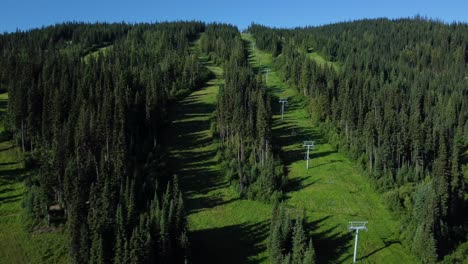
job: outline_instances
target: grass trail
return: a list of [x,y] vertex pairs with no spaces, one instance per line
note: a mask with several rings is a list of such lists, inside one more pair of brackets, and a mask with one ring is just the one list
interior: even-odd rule
[[[255,201],[241,200],[225,179],[220,170],[216,157],[217,148],[213,141],[210,129],[212,113],[215,109],[219,85],[223,83],[222,69],[207,61],[206,57],[200,56],[201,59],[215,75],[204,87],[183,99],[170,110],[172,123],[170,130],[171,140],[170,138],[172,165],[177,171],[181,187],[185,194],[192,254],[194,263],[267,263],[266,243],[272,206]],[[199,50],[198,44],[195,44],[195,51]]]
[[[26,189],[22,181],[31,172],[24,169],[24,163],[18,148],[14,146],[12,142],[0,142],[0,263],[68,263],[68,244],[64,234],[60,231],[35,232],[31,233],[27,232],[24,228],[22,218],[24,210],[21,205]],[[7,107],[8,93],[0,94],[0,118],[3,118]],[[0,125],[0,131],[4,130],[3,121]]]
[[[384,205],[378,193],[373,190],[369,182],[346,156],[332,148],[322,137],[317,126],[310,122],[302,96],[297,94],[296,90],[281,81],[277,73],[272,67],[272,56],[255,48],[252,37],[247,34],[242,34],[249,48],[251,64],[257,68],[271,68],[267,78],[267,83],[275,100],[272,105],[275,113],[273,131],[276,141],[282,147],[283,160],[288,170],[287,204],[300,209],[305,208],[308,218],[308,224],[311,229],[319,263],[352,263],[354,244],[354,235],[347,230],[348,221],[368,221],[368,232],[360,232],[359,238],[358,259],[359,263],[418,263],[400,242],[399,237],[400,225]],[[317,148],[311,152],[310,169],[306,170],[305,151],[301,144],[305,140],[314,140]],[[285,97],[289,98],[289,103],[286,107],[284,120],[281,120],[280,105],[276,99]]]

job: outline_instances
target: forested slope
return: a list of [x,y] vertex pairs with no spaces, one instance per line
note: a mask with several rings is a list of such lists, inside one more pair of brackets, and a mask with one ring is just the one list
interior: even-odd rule
[[[3,52],[1,58],[1,84],[10,91],[9,113],[11,129],[23,150],[29,152],[30,166],[39,165],[39,171],[27,179],[28,193],[25,205],[36,228],[44,224],[52,210],[64,211],[70,241],[70,253],[73,260],[79,263],[94,262],[136,263],[145,261],[182,262],[189,257],[183,201],[177,182],[166,165],[164,143],[160,140],[167,122],[167,106],[178,96],[198,87],[207,79],[209,73],[190,52],[190,43],[204,28],[204,23],[182,22],[151,25],[98,25],[66,24],[33,31],[2,35],[0,43]],[[101,46],[112,42],[112,50],[84,61],[85,50],[90,46]],[[70,51],[70,45],[76,46],[77,52]]]
[[[25,181],[27,192],[24,202],[30,229],[37,230],[50,225],[65,225],[70,244],[70,254],[73,261],[81,263],[126,262],[183,262],[191,259],[183,201],[178,179],[173,173],[179,170],[167,157],[171,155],[166,135],[173,104],[208,80],[210,73],[193,52],[192,43],[201,36],[199,48],[219,64],[226,59],[226,85],[221,85],[218,110],[213,132],[219,135],[219,162],[228,182],[232,184],[238,197],[268,201],[280,198],[285,178],[279,159],[274,157],[269,141],[270,120],[269,99],[261,82],[247,63],[246,51],[237,28],[227,25],[191,22],[128,25],[124,24],[102,24],[92,25],[77,23],[63,24],[37,30],[1,35],[0,42],[3,52],[1,58],[2,68],[0,73],[2,88],[11,92],[7,130],[13,133],[13,138],[23,151],[28,167],[36,169]],[[231,98],[237,98],[237,104],[231,105]],[[237,163],[230,162],[232,157],[237,157]]]
[[[229,24],[186,22],[146,24],[98,24],[68,23],[22,32],[0,34],[0,91],[9,93],[8,112],[3,118],[6,130],[0,133],[2,143],[11,139],[12,151],[17,156],[4,158],[14,170],[1,172],[2,192],[9,193],[23,180],[26,192],[22,195],[25,227],[29,231],[64,230],[64,236],[53,241],[67,241],[71,261],[78,263],[104,263],[263,262],[286,263],[341,262],[350,260],[352,238],[344,226],[349,218],[369,217],[371,230],[361,249],[365,254],[360,261],[414,260],[407,248],[424,263],[432,263],[448,255],[447,260],[463,259],[463,248],[449,256],[467,237],[466,171],[468,144],[468,26],[464,24],[447,24],[418,18],[397,20],[375,19],[296,29],[273,29],[253,24],[248,30],[256,41]],[[300,140],[316,139],[318,149],[312,153],[311,170],[303,169]],[[291,105],[285,121],[280,121],[276,108],[278,96],[291,96]],[[60,246],[49,260],[65,261]],[[271,75],[263,75],[265,68],[271,68]],[[21,255],[22,260],[36,259]]]
[[[466,220],[465,181],[462,172],[463,156],[468,144],[468,100],[467,77],[468,49],[468,26],[464,24],[448,24],[416,18],[397,20],[377,19],[290,30],[277,30],[254,25],[248,29],[256,38],[258,47],[278,55],[274,61],[275,68],[281,71],[283,78],[296,87],[308,101],[312,120],[319,123],[330,141],[359,163],[372,180],[375,187],[383,193],[386,202],[404,224],[403,237],[414,252],[425,262],[432,262],[448,253],[459,243],[466,240]],[[341,63],[339,68],[320,65],[309,57],[307,52],[318,52],[327,59]]]
[[239,192],[240,196],[258,200],[268,201],[280,198],[286,180],[283,166],[273,151],[271,143],[271,111],[270,98],[267,92],[261,76],[257,75],[248,63],[247,51],[238,29],[233,25],[208,25],[205,33],[201,39],[201,48],[213,58],[215,62],[223,61],[225,83],[221,85],[217,101],[215,133],[219,134],[220,158],[224,173],[235,189]]
[[[295,250],[290,241],[312,239],[316,263],[344,263],[352,260],[354,245],[353,233],[347,229],[349,221],[368,221],[369,232],[360,232],[357,260],[363,263],[392,263],[400,261],[406,263],[418,263],[400,239],[400,223],[395,219],[369,181],[353,162],[326,140],[317,122],[313,122],[309,116],[306,98],[293,86],[281,80],[281,72],[273,68],[273,57],[271,53],[261,51],[256,47],[254,38],[248,34],[242,35],[251,45],[251,64],[260,69],[270,69],[267,79],[268,90],[275,100],[272,133],[276,147],[280,149],[282,159],[287,169],[288,180],[285,190],[284,205],[277,208],[286,208],[287,215],[280,213],[281,209],[274,212],[269,238],[269,250],[271,263],[280,263],[295,255],[294,251],[305,252],[305,248]],[[315,141],[315,146],[310,152],[309,168],[306,168],[305,150],[302,144],[304,140]],[[293,227],[302,222],[306,238],[299,238],[293,234]],[[279,98],[288,98],[288,103],[285,107],[284,120],[281,116]],[[278,222],[282,228],[276,229]],[[277,252],[282,252],[279,258]]]
[[216,65],[214,61],[208,58],[216,55],[202,52],[201,43],[206,37],[206,31],[195,44],[193,49],[205,66],[213,72],[212,78],[199,90],[195,91],[171,107],[170,114],[171,125],[166,136],[170,146],[170,154],[169,163],[174,169],[180,180],[180,185],[185,194],[189,236],[193,263],[227,263],[266,262],[266,253],[264,247],[271,210],[270,205],[258,201],[243,199],[239,199],[240,193],[231,186],[230,179],[224,175],[218,153],[217,134],[215,130],[216,109],[219,89],[224,84],[223,64]]

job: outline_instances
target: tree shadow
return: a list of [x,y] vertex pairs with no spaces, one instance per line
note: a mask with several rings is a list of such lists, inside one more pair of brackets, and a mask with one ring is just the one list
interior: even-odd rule
[[213,208],[219,206],[225,205],[236,201],[240,199],[238,198],[233,198],[228,200],[224,200],[223,197],[219,196],[214,196],[216,197],[210,196],[211,197],[204,196],[200,196],[202,197],[193,197],[187,200],[187,208],[189,208],[187,213],[188,215],[193,214],[208,208]]
[[188,193],[195,192],[202,195],[205,195],[209,192],[221,188],[226,187],[228,184],[220,174],[219,176],[219,171],[215,170],[211,170],[204,168],[198,169],[192,169],[183,173],[181,172],[177,175],[181,175],[181,188]]
[[3,188],[5,189],[0,189],[0,195],[6,193],[11,192],[9,191],[13,191],[16,189],[10,188]]
[[[219,206],[236,201],[239,198],[226,199],[222,193],[215,191],[230,186],[221,172],[216,157],[217,151],[216,147],[212,146],[214,140],[210,132],[212,115],[215,109],[215,104],[205,103],[202,99],[209,91],[201,90],[194,94],[189,95],[172,106],[169,112],[172,121],[166,131],[165,140],[170,151],[168,166],[173,173],[178,175],[180,187],[184,192],[187,214],[193,214],[202,210]],[[254,224],[250,223],[200,230],[191,231],[189,235],[193,260],[194,263],[254,263],[249,258],[257,255],[265,250],[265,246],[261,244],[268,234],[269,223],[263,222]],[[210,81],[207,85],[216,85],[217,82]]]
[[206,264],[213,263],[217,264],[220,263],[260,263],[265,259],[257,260],[248,259],[266,250],[266,246],[261,243],[266,239],[268,234],[269,222],[265,221],[260,223],[234,225],[217,228],[200,230],[191,233],[189,238],[191,242],[193,262]]
[[313,176],[309,176],[307,177],[298,177],[293,179],[289,179],[285,188],[286,192],[286,193],[298,191],[302,189],[304,189],[320,181],[319,179],[316,179],[311,182],[307,183],[303,183],[306,181]]
[[328,165],[339,162],[341,162],[344,160],[329,160],[328,162],[320,164],[313,166],[309,167],[312,168],[310,169],[319,167],[323,166]]
[[[289,112],[304,108],[306,105],[301,96],[288,97],[288,104],[285,109],[285,113],[284,120],[276,117],[273,121],[273,143],[276,153],[280,153],[283,163],[287,166],[299,160],[303,160],[306,152],[302,142],[306,140],[311,140],[315,141],[316,149],[310,153],[310,159],[314,159],[328,156],[337,152],[335,151],[320,150],[320,145],[327,143],[322,134],[316,129],[309,125],[305,126],[301,125],[297,122],[301,118],[302,113],[294,114],[289,115]],[[334,216],[329,215],[317,220],[313,221],[307,223],[306,228],[311,233],[315,249],[317,253],[317,263],[333,263],[338,262],[339,258],[349,250],[349,243],[353,238],[353,234],[349,232],[343,232],[343,225],[336,225],[319,232],[317,231],[329,218]],[[281,104],[278,102],[279,96],[286,88],[280,84],[278,85],[272,85],[268,87],[271,97],[272,112],[276,115],[281,115]],[[296,191],[305,188],[313,184],[317,183],[317,180],[305,183],[311,177],[297,177],[299,178],[290,179],[286,188],[287,192]],[[262,65],[255,59],[248,45],[250,55],[248,59],[256,65],[255,70],[259,73],[262,69]],[[313,168],[338,162],[341,160],[330,160],[329,162],[314,166]],[[281,146],[285,147],[281,152]],[[246,42],[249,46],[251,42]]]
[[2,99],[0,99],[0,109],[6,109],[8,106],[8,100]]
[[401,244],[401,241],[399,240],[394,240],[386,241],[383,239],[384,246],[374,250],[375,251],[373,251],[362,257],[358,258],[358,260],[362,260],[366,259],[382,250],[394,244]]
[[14,165],[19,164],[22,162],[20,161],[16,161],[12,162],[6,162],[0,163],[0,166]]
[[339,257],[349,250],[349,243],[353,238],[353,233],[342,233],[340,229],[343,227],[340,225],[336,225],[323,231],[319,232],[314,232],[314,230],[318,230],[321,225],[328,219],[333,216],[328,215],[320,219],[310,222],[306,223],[306,230],[309,230],[313,232],[312,237],[314,246],[316,253],[317,263],[336,263]]
[[5,148],[0,149],[0,152],[6,151],[10,150],[14,148],[14,145],[11,145]]
[[15,169],[0,170],[0,180],[6,182],[20,182],[24,180],[27,176],[26,171],[27,173],[27,169],[23,168]]
[[[276,111],[273,113],[277,113],[280,114],[281,108],[281,103],[280,105],[278,101],[280,98],[278,95],[282,93],[285,89],[285,88],[279,85],[269,85],[268,88],[270,92],[272,100],[272,104],[274,107],[273,111]],[[289,111],[291,111],[304,108],[304,102],[302,98],[292,97],[287,97],[288,101],[286,105],[285,106],[285,115]]]
[[332,150],[330,151],[314,152],[313,152],[309,154],[310,158],[310,159],[314,159],[328,156],[332,154],[337,153],[337,151],[336,150]]
[[274,132],[274,145],[279,146],[288,146],[288,148],[280,152],[283,163],[287,166],[298,160],[305,160],[306,149],[303,146],[303,142],[307,140],[311,140],[315,142],[315,147],[309,154],[310,159],[313,159],[327,156],[337,152],[335,151],[320,151],[320,145],[325,143],[323,136],[318,131],[311,128],[306,128],[298,125],[294,125],[286,121],[283,125],[279,122],[284,122],[280,119],[275,121],[277,123],[274,127],[273,134]]
[[23,194],[15,194],[17,195],[13,195],[2,197],[0,197],[0,204],[3,204],[16,202],[20,200],[22,198]]

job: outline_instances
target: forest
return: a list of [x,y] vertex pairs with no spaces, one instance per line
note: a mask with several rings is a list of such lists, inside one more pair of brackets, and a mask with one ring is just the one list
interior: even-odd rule
[[[464,24],[448,24],[417,18],[392,21],[385,19],[356,21],[351,23],[340,23],[322,27],[291,30],[276,30],[253,24],[249,29],[256,37],[258,47],[277,55],[274,64],[283,74],[283,78],[296,87],[309,101],[310,117],[319,123],[329,140],[355,160],[383,195],[388,205],[407,226],[402,232],[411,248],[424,262],[431,263],[448,252],[461,241],[466,241],[467,227],[465,179],[461,170],[462,164],[467,164],[466,153],[468,142],[468,91],[467,86],[468,64],[468,26]],[[340,67],[322,66],[307,57],[310,52],[318,52],[332,61],[340,62]]]
[[[241,224],[253,222],[253,216],[244,216],[242,202],[256,207],[265,227],[250,232],[261,232],[262,241],[241,243],[263,245],[257,254],[263,257],[262,263],[336,263],[327,255],[325,238],[319,235],[313,207],[303,208],[290,202],[292,193],[315,186],[307,186],[289,176],[296,172],[287,149],[278,147],[285,139],[280,134],[276,88],[265,75],[258,54],[268,54],[271,67],[284,87],[290,87],[296,99],[304,103],[306,128],[313,127],[333,149],[351,161],[401,226],[396,235],[400,243],[418,263],[456,262],[468,258],[468,176],[468,23],[448,24],[419,17],[408,19],[375,19],[290,29],[272,28],[254,23],[243,33],[234,25],[196,21],[126,24],[69,22],[27,31],[0,34],[0,93],[8,93],[8,109],[0,118],[5,128],[0,133],[0,140],[13,142],[28,173],[22,182],[25,187],[21,208],[26,214],[20,225],[30,234],[51,226],[64,231],[70,263],[198,263],[199,236],[196,229],[201,202],[192,198],[194,192],[209,193],[189,183],[188,176],[207,182],[207,170],[183,172],[174,153],[174,142],[168,139],[178,121],[173,118],[183,102],[195,92],[204,90],[212,79],[218,79],[213,109],[207,112],[211,138],[202,143],[215,149],[209,158],[214,158],[223,187],[206,210],[223,206],[227,199],[218,196],[233,194]],[[194,125],[190,131],[182,131],[179,136],[189,138],[202,130]],[[219,224],[203,219],[207,231],[215,233]],[[216,241],[224,232],[203,237]],[[193,102],[193,110],[183,115],[200,115]],[[190,157],[204,159],[203,153],[189,153]],[[354,246],[352,238],[346,237],[345,244]],[[257,263],[247,257],[242,261]],[[353,252],[349,245],[345,254]]]
[[[2,81],[9,87],[11,121],[10,125],[20,131],[16,134],[22,150],[29,153],[28,164],[37,168],[37,173],[26,180],[28,191],[24,205],[31,215],[31,226],[37,225],[47,216],[49,206],[56,204],[65,210],[72,259],[78,263],[105,263],[182,262],[189,258],[186,222],[182,195],[176,180],[165,166],[164,145],[160,141],[167,118],[167,105],[179,96],[196,88],[210,75],[189,52],[189,41],[204,29],[204,24],[195,22],[129,26],[123,25],[98,25],[66,24],[39,31],[3,36],[1,43],[4,54],[2,62]],[[108,40],[112,43],[105,55],[98,54],[86,61],[81,57],[84,47],[105,45]]]
[[216,117],[216,129],[219,136],[221,160],[223,164],[223,170],[225,175],[243,197],[268,201],[272,199],[279,199],[282,194],[282,190],[286,182],[284,170],[280,160],[273,152],[271,144],[271,100],[266,91],[261,75],[256,75],[253,69],[248,64],[247,54],[240,33],[237,28],[227,25],[212,25],[207,27],[206,31],[201,40],[201,49],[212,56],[215,62],[224,61],[224,74],[225,84],[221,86],[217,101]]

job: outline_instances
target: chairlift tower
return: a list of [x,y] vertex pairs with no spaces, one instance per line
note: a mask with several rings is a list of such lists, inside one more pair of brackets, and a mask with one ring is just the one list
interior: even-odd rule
[[264,71],[266,77],[265,78],[265,84],[267,84],[268,80],[268,75],[270,71],[270,69],[269,68],[265,68]]
[[285,97],[284,99],[280,99],[279,102],[280,103],[282,104],[281,109],[281,111],[282,121],[284,117],[284,108],[285,104],[288,104],[288,101]]
[[355,241],[354,254],[353,261],[355,264],[356,260],[357,250],[358,240],[359,230],[368,230],[366,226],[366,224],[369,222],[365,221],[360,221],[362,222],[349,222],[348,230],[352,231],[356,230]]
[[310,149],[315,147],[314,142],[315,141],[304,141],[303,146],[303,147],[307,147],[306,162],[307,160],[306,166],[307,170],[309,167],[309,162],[310,156],[309,158]]

